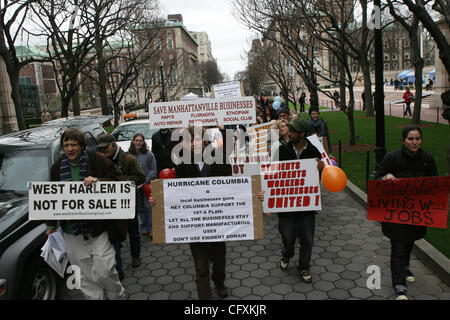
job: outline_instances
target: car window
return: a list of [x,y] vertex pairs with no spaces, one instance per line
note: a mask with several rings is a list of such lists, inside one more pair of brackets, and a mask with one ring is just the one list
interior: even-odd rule
[[97,141],[96,140],[92,135],[90,132],[86,132],[85,134],[85,138],[87,147],[93,147],[97,145]]
[[0,150],[0,191],[7,191],[9,190],[17,192],[27,191],[27,183],[30,181],[48,181],[50,177],[49,173],[48,152],[45,148],[40,150],[28,150],[12,151],[10,150],[6,151]]
[[148,124],[142,123],[138,124],[126,125],[121,127],[117,127],[112,134],[115,137],[116,141],[128,141],[133,139],[134,135],[138,133],[142,133],[146,139],[151,139],[152,135],[159,130],[157,129],[151,129]]

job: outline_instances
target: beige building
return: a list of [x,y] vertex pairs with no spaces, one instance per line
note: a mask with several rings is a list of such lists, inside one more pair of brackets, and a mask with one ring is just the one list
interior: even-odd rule
[[211,43],[209,39],[208,34],[205,32],[198,32],[190,31],[190,33],[195,40],[197,41],[198,45],[198,49],[197,54],[199,62],[200,63],[211,61],[215,60],[212,55],[212,50]]

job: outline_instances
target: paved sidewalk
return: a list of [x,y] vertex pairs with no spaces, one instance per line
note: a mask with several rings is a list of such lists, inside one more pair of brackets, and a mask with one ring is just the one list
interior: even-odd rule
[[[231,290],[228,299],[280,300],[285,299],[301,300],[346,299],[375,299],[380,300],[393,299],[394,292],[391,286],[390,267],[390,241],[382,235],[380,223],[366,220],[366,209],[345,190],[339,193],[333,193],[323,190],[323,209],[317,216],[316,223],[315,244],[312,257],[312,266],[313,284],[307,284],[300,281],[296,267],[298,256],[298,250],[287,271],[280,270],[279,266],[281,242],[277,227],[277,216],[264,217],[264,239],[253,241],[236,241],[227,243],[227,277],[225,284]],[[188,245],[159,245],[153,244],[149,238],[142,239],[142,266],[132,269],[128,241],[124,242],[122,253],[124,262],[125,278],[123,282],[131,300],[188,300],[197,299],[194,264]],[[411,269],[418,281],[409,285],[408,295],[410,299],[439,299],[450,300],[450,289],[413,255],[411,259]],[[366,284],[369,276],[366,272],[369,265],[378,265],[381,270],[381,289],[369,290]],[[84,299],[78,290],[67,290],[64,285],[63,299]],[[213,289],[214,298],[218,298]]]

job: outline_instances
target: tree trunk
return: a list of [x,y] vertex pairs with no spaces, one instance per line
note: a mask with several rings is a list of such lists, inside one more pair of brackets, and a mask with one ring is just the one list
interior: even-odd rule
[[119,125],[120,113],[120,105],[119,105],[115,103],[114,104],[114,127],[117,127]]
[[[76,89],[72,97],[72,108],[74,116],[79,116],[80,114],[80,104],[79,95],[79,91],[80,90]],[[76,87],[76,84],[75,85]]]
[[21,95],[20,90],[18,72],[14,72],[12,73],[8,72],[10,80],[11,88],[11,97],[13,101],[19,130],[23,130],[27,128],[26,125],[23,112]]
[[412,53],[412,59],[415,70],[415,91],[414,108],[411,122],[414,124],[419,124],[420,122],[421,111],[422,95],[422,77],[424,64],[424,60],[421,56],[420,51],[419,35],[418,34],[419,28],[417,24],[412,33],[411,38],[413,39],[412,44],[413,48]]
[[363,70],[364,84],[364,90],[365,98],[363,102],[366,108],[366,116],[369,117],[374,117],[374,109],[372,95],[372,84],[371,80],[370,69],[368,64],[364,63],[364,65],[362,64],[361,66]]
[[67,98],[67,95],[64,95],[64,97],[61,93],[61,118],[68,117],[69,113],[70,98]]

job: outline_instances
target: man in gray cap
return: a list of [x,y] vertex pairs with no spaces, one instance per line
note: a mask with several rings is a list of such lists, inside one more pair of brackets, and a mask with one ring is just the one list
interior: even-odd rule
[[[282,212],[278,213],[278,228],[282,238],[283,247],[281,251],[283,256],[280,262],[280,268],[285,271],[288,267],[289,261],[294,255],[296,239],[298,238],[300,243],[299,256],[299,260],[300,278],[307,283],[312,283],[312,277],[309,271],[312,251],[315,227],[315,211],[299,211],[297,212]],[[303,159],[317,159],[317,169],[321,172],[324,166],[320,159],[321,155],[317,148],[307,140],[307,136],[313,133],[309,124],[304,120],[297,118],[289,123],[290,131],[290,138],[288,143],[280,146],[277,153],[279,161]]]
[[[137,186],[144,183],[146,178],[137,161],[132,155],[123,151],[117,144],[114,137],[110,134],[104,134],[99,137],[97,149],[99,151],[106,155],[115,165],[120,171],[122,175],[120,180],[127,181],[134,181]],[[130,243],[130,248],[132,259],[132,267],[136,268],[141,265],[140,254],[140,240],[138,215],[133,219],[128,220],[128,232]],[[116,241],[113,245],[116,252],[116,268],[118,272],[120,280],[124,279],[124,275],[122,261],[120,254],[121,243]]]

